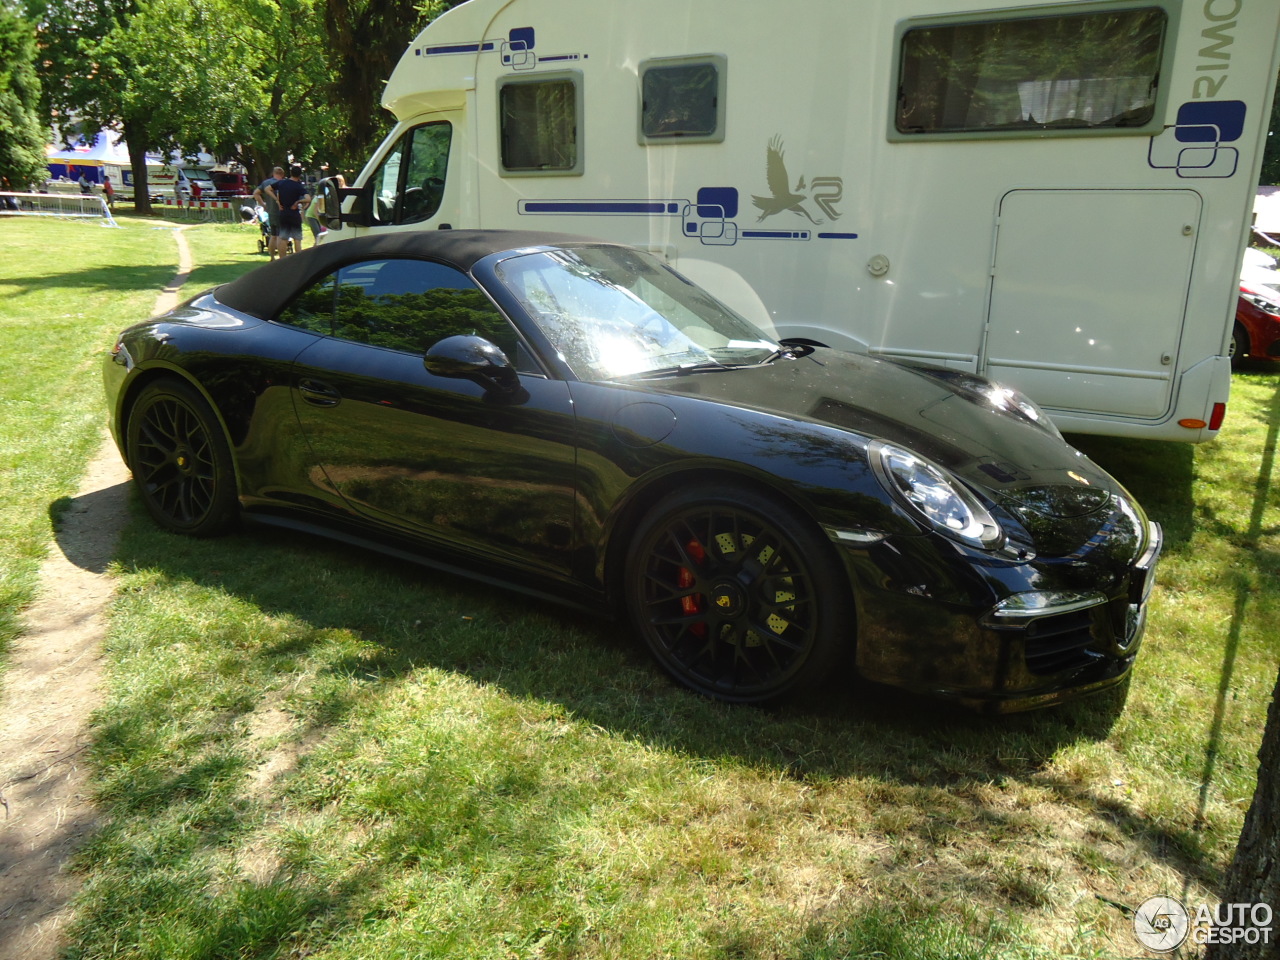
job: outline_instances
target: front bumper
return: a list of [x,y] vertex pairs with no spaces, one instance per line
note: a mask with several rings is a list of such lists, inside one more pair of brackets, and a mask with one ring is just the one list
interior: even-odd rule
[[[1149,599],[1163,542],[1161,526],[1147,521],[1143,550],[1121,575],[1082,584],[1079,570],[1074,571],[1076,583],[1055,582],[1040,570],[1023,569],[1024,589],[1011,589],[995,603],[963,602],[957,594],[968,592],[976,602],[990,581],[974,570],[968,584],[950,584],[951,589],[908,587],[905,591],[872,555],[875,550],[860,552],[864,562],[855,578],[859,619],[857,666],[865,679],[953,700],[989,712],[1012,712],[1046,706],[1100,690],[1123,681],[1133,665],[1145,631]],[[1007,573],[997,587],[1007,589],[1013,578]]]

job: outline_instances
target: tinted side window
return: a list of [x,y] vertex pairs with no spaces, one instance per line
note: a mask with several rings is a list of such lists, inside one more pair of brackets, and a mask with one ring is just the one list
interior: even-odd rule
[[289,305],[284,308],[276,319],[280,322],[303,328],[322,335],[331,335],[335,302],[335,276],[330,274],[303,290]]
[[513,327],[469,277],[449,266],[428,261],[389,259],[354,263],[338,270],[333,335],[348,340],[423,355],[433,344],[449,336],[473,334],[487,338],[514,360],[518,337]]
[[642,142],[664,141],[677,138],[683,141],[722,141],[724,137],[724,113],[725,61],[723,57],[701,57],[687,59],[650,61],[641,65],[641,104],[640,133]]
[[377,225],[395,223],[395,211],[401,189],[401,172],[405,151],[409,138],[405,135],[394,145],[370,179],[372,194],[372,222]]
[[437,212],[443,200],[452,130],[452,125],[446,122],[429,124],[413,130],[406,170],[403,198],[399,222],[410,223],[427,220]]
[[1047,131],[1093,131],[1143,127],[1153,120],[1168,17],[1158,6],[1018,19],[972,21],[914,27],[903,33],[895,126],[898,134],[1017,134],[1041,136]]
[[373,205],[372,218],[376,225],[422,222],[437,213],[443,199],[452,131],[452,125],[447,122],[436,122],[413,128],[397,141],[370,179]]
[[503,171],[536,173],[577,172],[582,168],[579,145],[579,127],[581,108],[576,79],[572,77],[557,77],[547,79],[512,81],[504,83],[499,90],[501,159]]

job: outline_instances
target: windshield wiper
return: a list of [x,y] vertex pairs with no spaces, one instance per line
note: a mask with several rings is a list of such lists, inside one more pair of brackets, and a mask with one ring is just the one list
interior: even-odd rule
[[728,364],[713,360],[706,360],[647,370],[630,375],[627,379],[638,379],[668,376],[685,376],[697,373],[714,372],[741,369],[743,365],[739,364]]

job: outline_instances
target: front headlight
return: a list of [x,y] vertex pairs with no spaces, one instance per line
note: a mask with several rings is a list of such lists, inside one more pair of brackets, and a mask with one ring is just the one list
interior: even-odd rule
[[1269,298],[1265,295],[1257,292],[1241,288],[1240,292],[1240,296],[1259,309],[1273,316],[1280,315],[1280,304]]
[[871,464],[879,480],[897,500],[939,532],[964,544],[990,550],[998,548],[1005,538],[999,525],[986,509],[968,489],[941,467],[907,449],[876,440],[869,447],[868,451]]

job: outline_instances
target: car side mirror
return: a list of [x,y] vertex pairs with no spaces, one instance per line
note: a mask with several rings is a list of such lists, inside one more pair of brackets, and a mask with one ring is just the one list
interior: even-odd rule
[[429,373],[442,377],[471,380],[485,389],[487,396],[492,395],[498,399],[517,401],[523,392],[517,372],[501,349],[482,337],[471,335],[457,335],[440,340],[428,350],[424,358],[424,366]]

